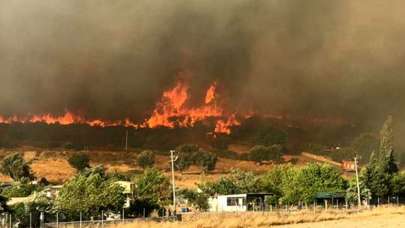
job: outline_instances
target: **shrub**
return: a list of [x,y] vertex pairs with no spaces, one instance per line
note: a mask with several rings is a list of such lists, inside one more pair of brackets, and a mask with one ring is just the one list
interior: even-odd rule
[[190,144],[186,144],[184,145],[178,146],[176,150],[178,153],[178,159],[175,163],[175,165],[176,169],[180,170],[184,170],[188,168],[189,166],[193,165],[197,165],[201,167],[204,171],[209,171],[215,169],[215,167],[217,160],[217,156],[202,149],[196,145]]
[[30,195],[35,191],[39,190],[37,186],[31,184],[23,183],[16,183],[11,186],[7,187],[2,190],[1,195],[2,195],[8,198],[17,197],[25,197]]
[[144,168],[144,169],[148,167],[152,167],[154,164],[155,160],[155,156],[153,152],[149,150],[144,150],[146,151],[142,151],[137,157],[137,163],[140,167]]
[[188,201],[188,203],[199,210],[204,211],[208,210],[209,207],[208,202],[208,195],[204,193],[199,192],[194,190],[187,189],[183,189],[179,191],[179,195],[181,196]]
[[198,163],[203,170],[206,171],[210,171],[215,169],[216,164],[217,160],[217,156],[211,153],[203,151],[199,151],[202,152],[199,157]]
[[89,158],[86,154],[80,153],[78,154],[74,154],[74,155],[70,157],[68,161],[71,166],[79,171],[83,171],[85,168],[89,168]]
[[285,132],[281,130],[271,127],[265,127],[260,129],[256,136],[255,143],[263,145],[268,146],[275,144],[283,144],[287,143],[288,139],[288,134]]
[[15,153],[5,157],[2,161],[1,166],[1,172],[6,175],[10,176],[13,180],[19,181],[23,179],[27,179],[31,180],[33,177],[31,170],[27,162],[25,162],[21,155],[17,153]]
[[249,152],[248,158],[251,160],[258,162],[273,160],[274,161],[280,161],[283,150],[283,147],[279,145],[267,146],[257,145],[252,148]]

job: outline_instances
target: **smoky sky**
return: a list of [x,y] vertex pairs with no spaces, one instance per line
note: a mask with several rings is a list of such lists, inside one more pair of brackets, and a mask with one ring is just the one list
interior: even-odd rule
[[224,101],[229,108],[238,111],[254,110],[258,112],[284,113],[293,115],[340,116],[360,124],[383,120],[386,115],[391,114],[400,122],[404,112],[405,81],[404,77],[405,23],[402,14],[405,3],[399,0],[388,1],[366,0],[353,1],[345,0],[326,1],[322,0],[229,0],[225,1],[203,0],[136,0],[43,1],[20,0],[12,1],[0,0],[0,115],[18,115],[44,113],[62,113],[67,110],[83,113],[90,117],[117,119],[127,117],[140,121],[148,115],[164,90],[173,86],[178,79],[190,82],[192,98],[191,105],[201,103],[205,91],[212,82],[216,81]]

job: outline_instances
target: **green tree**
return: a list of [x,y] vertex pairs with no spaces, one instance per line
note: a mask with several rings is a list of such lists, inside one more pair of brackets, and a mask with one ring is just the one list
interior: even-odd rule
[[201,167],[204,171],[209,171],[215,169],[215,167],[217,160],[217,156],[204,150],[197,145],[191,144],[185,144],[176,148],[176,151],[178,155],[178,159],[175,163],[175,168],[178,170],[182,171],[188,168],[192,165],[197,165]]
[[204,151],[199,155],[198,163],[201,168],[206,172],[207,171],[211,171],[215,169],[217,160],[217,156],[214,154]]
[[283,148],[281,145],[277,145],[267,146],[257,145],[250,149],[248,156],[249,160],[252,160],[258,162],[273,160],[274,161],[280,161],[281,159]]
[[266,126],[268,127],[264,127],[260,128],[256,136],[255,142],[256,144],[268,146],[276,144],[284,145],[288,140],[288,134],[284,131],[274,128],[270,126]]
[[71,156],[68,160],[69,164],[74,168],[79,171],[83,171],[85,169],[90,167],[89,164],[90,159],[89,158],[86,154],[80,153],[79,153]]
[[210,181],[203,183],[199,184],[199,188],[208,195],[220,194],[224,195],[233,194],[237,194],[255,192],[259,191],[259,183],[258,176],[254,175],[252,172],[248,172],[242,171],[238,169],[233,169],[229,175],[220,177],[218,181]]
[[108,211],[120,212],[125,202],[125,197],[123,193],[124,188],[114,182],[116,181],[108,178],[102,167],[95,167],[95,168],[82,172],[69,181],[65,183],[63,187],[60,191],[55,201],[55,209],[65,213],[71,217],[77,216],[81,211],[84,216],[99,216],[101,211],[101,210]]
[[180,196],[187,200],[189,204],[201,211],[205,211],[208,210],[209,207],[208,202],[208,195],[204,193],[193,190],[187,189],[183,189],[179,191],[179,196]]
[[28,183],[23,182],[21,183],[14,183],[13,185],[3,188],[1,192],[1,195],[4,196],[8,198],[17,197],[25,197],[31,195],[34,191],[38,191],[42,189],[36,185],[35,185]]
[[392,185],[391,183],[393,190],[392,188],[392,192],[394,195],[401,196],[405,196],[405,172],[401,172],[393,176],[392,181]]
[[164,174],[158,170],[154,168],[147,168],[142,175],[135,177],[133,181],[135,187],[134,192],[134,202],[131,206],[131,210],[137,215],[142,215],[144,208],[147,215],[148,215],[154,210],[156,210],[168,204],[171,199],[170,183],[168,178]]
[[301,195],[298,181],[298,177],[300,169],[298,167],[292,166],[288,166],[288,167],[285,171],[282,176],[282,183],[281,187],[282,191],[282,196],[280,199],[280,203],[289,204],[293,204],[299,202],[301,198],[300,199]]
[[378,150],[371,153],[370,160],[367,166],[365,171],[361,177],[362,181],[366,184],[366,188],[369,189],[373,197],[384,197],[388,195],[393,193],[392,180],[393,176],[398,172],[398,168],[395,162],[394,158],[393,135],[393,120],[390,115],[385,122],[380,132],[380,145]]
[[29,179],[29,180],[33,179],[33,175],[31,171],[31,169],[27,162],[25,162],[21,155],[18,153],[14,153],[7,156],[2,160],[0,170],[3,174],[10,176],[13,179],[17,181],[21,181],[23,179]]
[[297,183],[297,188],[299,188],[299,192],[301,193],[300,200],[307,203],[313,202],[315,195],[319,192],[333,192],[333,193],[345,191],[346,187],[346,181],[342,178],[339,170],[329,165],[324,164],[322,165],[314,163],[310,163],[301,169],[296,179]]
[[272,193],[272,195],[269,199],[267,203],[272,204],[278,204],[278,203],[280,199],[283,195],[282,187],[283,181],[283,176],[289,167],[290,166],[282,165],[278,165],[274,167],[269,171],[262,176],[260,177],[259,182],[260,186],[259,189],[264,192],[268,193]]
[[186,169],[190,166],[196,163],[197,159],[198,151],[199,153],[200,149],[198,145],[190,144],[185,144],[177,147],[176,150],[178,157],[177,161],[175,163],[175,168],[178,170],[182,171]]
[[146,150],[144,151],[142,151],[137,157],[137,164],[141,167],[145,169],[145,168],[152,167],[154,164],[155,160],[155,156],[153,152],[154,151]]

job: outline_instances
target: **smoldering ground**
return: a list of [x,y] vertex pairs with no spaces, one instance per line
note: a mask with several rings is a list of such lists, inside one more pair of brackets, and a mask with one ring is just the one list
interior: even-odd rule
[[405,23],[401,10],[405,5],[403,1],[397,0],[386,2],[375,0],[350,1],[296,0],[267,0],[203,1],[167,0],[75,1],[4,1],[0,3],[0,111],[1,115],[48,113],[62,113],[66,110],[84,113],[90,117],[117,119],[128,117],[141,120],[150,113],[163,90],[173,86],[178,77],[190,82],[192,97],[191,105],[201,102],[205,91],[214,80],[218,83],[222,97],[231,110],[254,110],[259,113],[286,113],[290,115],[319,116],[336,116],[346,118],[358,125],[380,125],[386,115],[393,114],[399,124],[403,120],[405,88],[402,59],[405,53]]

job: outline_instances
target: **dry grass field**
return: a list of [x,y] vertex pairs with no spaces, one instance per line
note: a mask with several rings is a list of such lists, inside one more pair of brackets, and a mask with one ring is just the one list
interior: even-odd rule
[[383,228],[405,227],[405,207],[392,207],[388,208],[381,208],[359,212],[346,213],[344,210],[336,211],[319,212],[315,214],[311,211],[305,211],[293,213],[250,213],[210,214],[205,214],[192,217],[182,222],[166,222],[162,223],[154,222],[139,222],[123,225],[113,225],[107,227],[109,228],[130,228],[134,227],[141,228],[156,228],[160,227],[175,228],[233,228],[256,227],[281,227],[304,228],[319,228],[323,227],[334,228],[354,228],[359,227],[376,228],[385,227]]
[[[78,152],[70,151],[43,150],[34,148],[22,148],[15,150],[21,153],[26,161],[30,162],[33,172],[37,178],[45,177],[49,181],[53,183],[62,183],[74,176],[76,172],[69,164],[67,160],[73,154]],[[196,187],[195,183],[205,180],[213,180],[217,179],[224,174],[235,168],[257,172],[264,172],[272,168],[271,164],[258,165],[254,162],[219,158],[217,164],[217,169],[205,175],[200,174],[201,168],[194,166],[182,173],[176,173],[176,183],[179,187],[194,188]],[[138,172],[142,172],[142,168],[136,165],[136,160],[137,152],[109,151],[90,151],[85,153],[89,154],[91,166],[102,165],[106,168],[107,172],[131,173]],[[164,171],[170,175],[169,156],[156,155],[155,166],[159,169]],[[0,150],[0,160],[7,155],[14,151]],[[9,177],[0,174],[0,181],[12,181]]]

